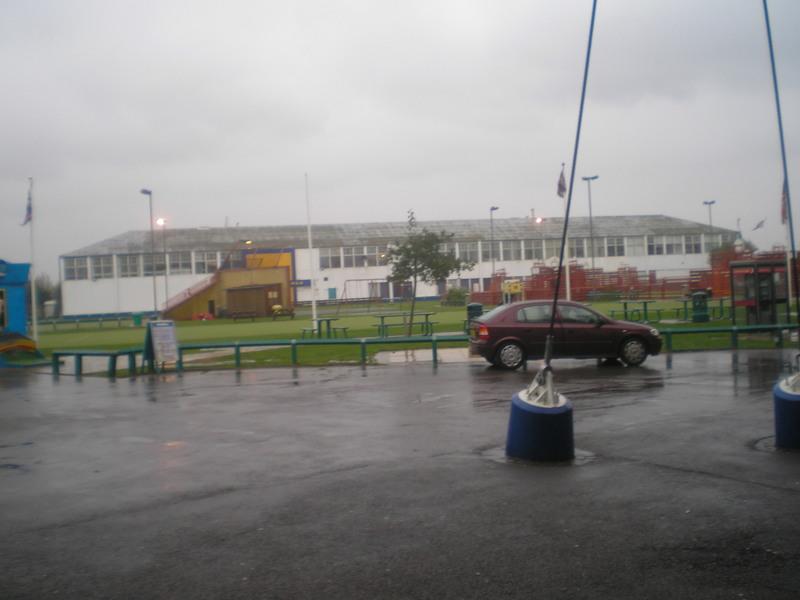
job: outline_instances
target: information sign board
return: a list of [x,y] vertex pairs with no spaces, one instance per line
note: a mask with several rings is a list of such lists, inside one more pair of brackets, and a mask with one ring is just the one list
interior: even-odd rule
[[178,358],[178,348],[176,332],[174,321],[170,320],[154,320],[149,322],[145,342],[145,358],[151,360],[154,365],[159,366],[169,362],[177,362]]

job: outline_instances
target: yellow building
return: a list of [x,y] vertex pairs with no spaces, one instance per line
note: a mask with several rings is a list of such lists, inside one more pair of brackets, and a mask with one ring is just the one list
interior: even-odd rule
[[187,291],[186,297],[168,307],[164,314],[168,318],[179,320],[187,320],[206,313],[215,316],[229,316],[239,314],[250,314],[256,316],[267,316],[272,314],[272,307],[277,304],[288,308],[294,305],[293,290],[291,286],[292,262],[292,253],[288,252],[248,253],[245,268],[221,269],[205,282]]

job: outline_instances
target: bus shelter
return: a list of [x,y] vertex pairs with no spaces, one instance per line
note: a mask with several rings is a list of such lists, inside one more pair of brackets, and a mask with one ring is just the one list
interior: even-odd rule
[[737,309],[743,308],[747,325],[774,324],[781,322],[790,322],[790,309],[788,298],[787,262],[780,260],[755,260],[733,261],[729,263],[733,325],[737,325],[737,313],[743,312]]

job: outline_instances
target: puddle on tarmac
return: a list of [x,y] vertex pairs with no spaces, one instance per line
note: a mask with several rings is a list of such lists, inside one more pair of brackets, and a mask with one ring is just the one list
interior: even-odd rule
[[751,449],[758,451],[774,453],[775,452],[800,453],[800,451],[787,448],[778,448],[775,444],[776,439],[775,436],[767,436],[752,441],[747,444]]
[[531,461],[509,457],[505,453],[505,447],[501,446],[491,447],[480,452],[481,457],[500,463],[527,466],[539,466],[543,467],[558,466],[582,466],[590,464],[596,460],[597,456],[591,452],[575,448],[575,456],[573,460],[548,462],[544,461]]

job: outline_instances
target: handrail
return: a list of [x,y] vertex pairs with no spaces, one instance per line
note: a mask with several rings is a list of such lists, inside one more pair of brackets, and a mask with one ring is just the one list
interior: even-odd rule
[[180,344],[178,348],[178,360],[176,364],[177,370],[182,371],[184,367],[183,362],[184,351],[189,350],[217,349],[230,348],[234,349],[234,359],[237,370],[241,365],[241,348],[270,346],[275,347],[291,347],[291,365],[298,366],[297,348],[301,346],[350,345],[357,345],[361,347],[360,359],[361,365],[365,367],[367,360],[367,346],[374,345],[419,343],[431,343],[433,365],[438,365],[438,344],[442,342],[452,342],[469,341],[469,336],[465,334],[435,334],[431,336],[410,336],[387,338],[305,339],[271,339],[228,342],[194,343]]
[[[360,361],[363,367],[367,362],[367,346],[431,343],[433,366],[438,365],[438,344],[446,342],[467,342],[470,338],[465,334],[436,334],[429,336],[403,336],[383,338],[376,337],[318,339],[278,339],[274,338],[253,340],[217,342],[198,342],[179,344],[176,370],[183,371],[183,356],[186,351],[197,350],[233,349],[236,369],[241,368],[241,349],[253,347],[287,347],[291,349],[291,365],[298,366],[298,347],[303,346],[361,346]],[[735,326],[729,327],[697,327],[660,330],[665,339],[665,352],[672,353],[673,336],[691,334],[730,333],[732,348],[738,348],[738,335],[744,333],[795,330],[800,330],[800,324],[788,324]],[[109,356],[109,375],[114,377],[116,370],[116,356],[129,355],[129,364],[131,356],[142,352],[138,348],[125,348],[117,350],[53,350],[54,364],[54,373],[58,372],[57,359],[62,355]],[[776,342],[777,347],[783,347],[783,336],[779,336]],[[81,365],[76,363],[76,376],[81,373]],[[136,375],[136,367],[129,367],[130,375]],[[114,354],[114,366],[110,363]]]
[[[694,334],[713,333],[730,333],[731,337],[731,344],[734,349],[738,349],[738,336],[740,333],[763,332],[791,330],[800,330],[800,325],[793,323],[785,323],[787,324],[764,325],[753,325],[722,327],[701,327],[691,328],[663,329],[659,331],[665,338],[665,342],[666,352],[670,353],[673,351],[672,344],[672,337],[675,335]],[[783,347],[783,337],[781,334],[775,343],[779,347]]]

